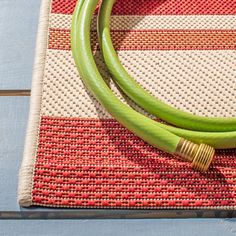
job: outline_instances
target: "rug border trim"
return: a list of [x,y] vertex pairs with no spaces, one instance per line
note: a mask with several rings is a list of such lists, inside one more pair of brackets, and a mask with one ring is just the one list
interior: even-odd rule
[[32,205],[32,194],[33,184],[34,166],[35,158],[37,150],[38,142],[41,111],[42,85],[42,81],[44,77],[45,63],[47,50],[48,38],[48,30],[50,15],[51,4],[51,0],[41,0],[41,4],[37,37],[36,44],[34,64],[33,75],[31,90],[30,109],[27,129],[24,150],[23,158],[20,169],[19,173],[18,194],[18,202],[20,206],[24,207],[28,207]]

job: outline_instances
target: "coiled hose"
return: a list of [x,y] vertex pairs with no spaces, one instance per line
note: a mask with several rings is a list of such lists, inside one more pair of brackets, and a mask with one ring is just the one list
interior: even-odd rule
[[[133,80],[124,69],[118,58],[111,41],[109,23],[111,11],[115,0],[104,0],[100,11],[98,28],[101,47],[105,62],[111,73],[113,78],[123,91],[137,103],[151,113],[175,125],[194,130],[187,130],[166,125],[157,122],[142,115],[120,101],[114,94],[107,85],[100,74],[93,57],[90,40],[90,26],[93,14],[95,10],[99,0],[78,0],[73,16],[71,34],[71,43],[73,56],[77,67],[83,81],[86,86],[93,94],[96,98],[115,119],[132,132],[150,144],[170,154],[177,155],[183,159],[192,163],[193,168],[202,171],[206,171],[211,164],[214,154],[214,148],[236,148],[236,118],[208,118],[196,116],[181,111],[163,103],[150,95]],[[145,104],[147,100],[149,102],[147,106]],[[151,108],[155,105],[155,109]]]

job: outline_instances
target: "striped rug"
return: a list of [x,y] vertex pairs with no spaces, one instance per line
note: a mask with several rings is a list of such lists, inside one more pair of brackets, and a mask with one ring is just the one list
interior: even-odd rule
[[[179,161],[147,144],[116,122],[100,105],[83,85],[73,61],[70,45],[70,32],[72,13],[76,4],[76,0],[43,0],[40,18],[32,91],[31,106],[24,155],[20,172],[18,203],[23,207],[33,206],[84,208],[175,209],[236,209],[236,150],[219,150],[213,165],[205,175],[193,170],[189,164]],[[203,116],[229,117],[236,116],[236,52],[236,0],[117,0],[111,20],[111,33],[114,45],[121,61],[131,75],[152,94],[163,101],[183,110]],[[103,62],[98,46],[95,13],[91,28],[92,47],[97,64],[103,76],[109,83],[111,88],[120,99],[138,111],[152,118],[152,117],[127,98],[123,96],[112,81]]]

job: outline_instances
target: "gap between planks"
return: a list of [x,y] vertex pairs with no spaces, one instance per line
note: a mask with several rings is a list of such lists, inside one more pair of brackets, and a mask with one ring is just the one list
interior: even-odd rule
[[0,96],[30,96],[31,94],[31,90],[0,90]]

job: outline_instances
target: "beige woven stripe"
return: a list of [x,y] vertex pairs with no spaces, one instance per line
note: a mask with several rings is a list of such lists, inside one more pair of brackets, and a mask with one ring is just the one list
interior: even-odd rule
[[[122,62],[132,76],[145,88],[155,96],[168,103],[176,107],[196,114],[210,116],[236,116],[236,108],[235,104],[236,86],[235,71],[236,55],[236,51],[120,51],[119,56]],[[79,77],[70,51],[66,51],[48,50],[43,89],[43,93],[42,116],[80,117],[105,118],[111,117],[106,112],[88,92],[84,87]],[[104,78],[110,80],[102,61],[101,56],[97,54],[96,59],[98,65]],[[109,81],[110,86],[117,95],[124,100],[113,83]],[[132,103],[128,102],[138,110],[143,112]]]
[[[193,15],[185,16],[181,15],[177,16],[170,15],[170,16],[165,15],[163,16],[111,16],[111,28],[114,30],[126,30],[133,29],[131,30],[154,29],[236,29],[236,20],[234,15]],[[69,29],[71,25],[71,15],[55,14],[50,14],[50,28],[58,28]],[[96,18],[94,18],[92,25],[92,29],[96,31]]]

